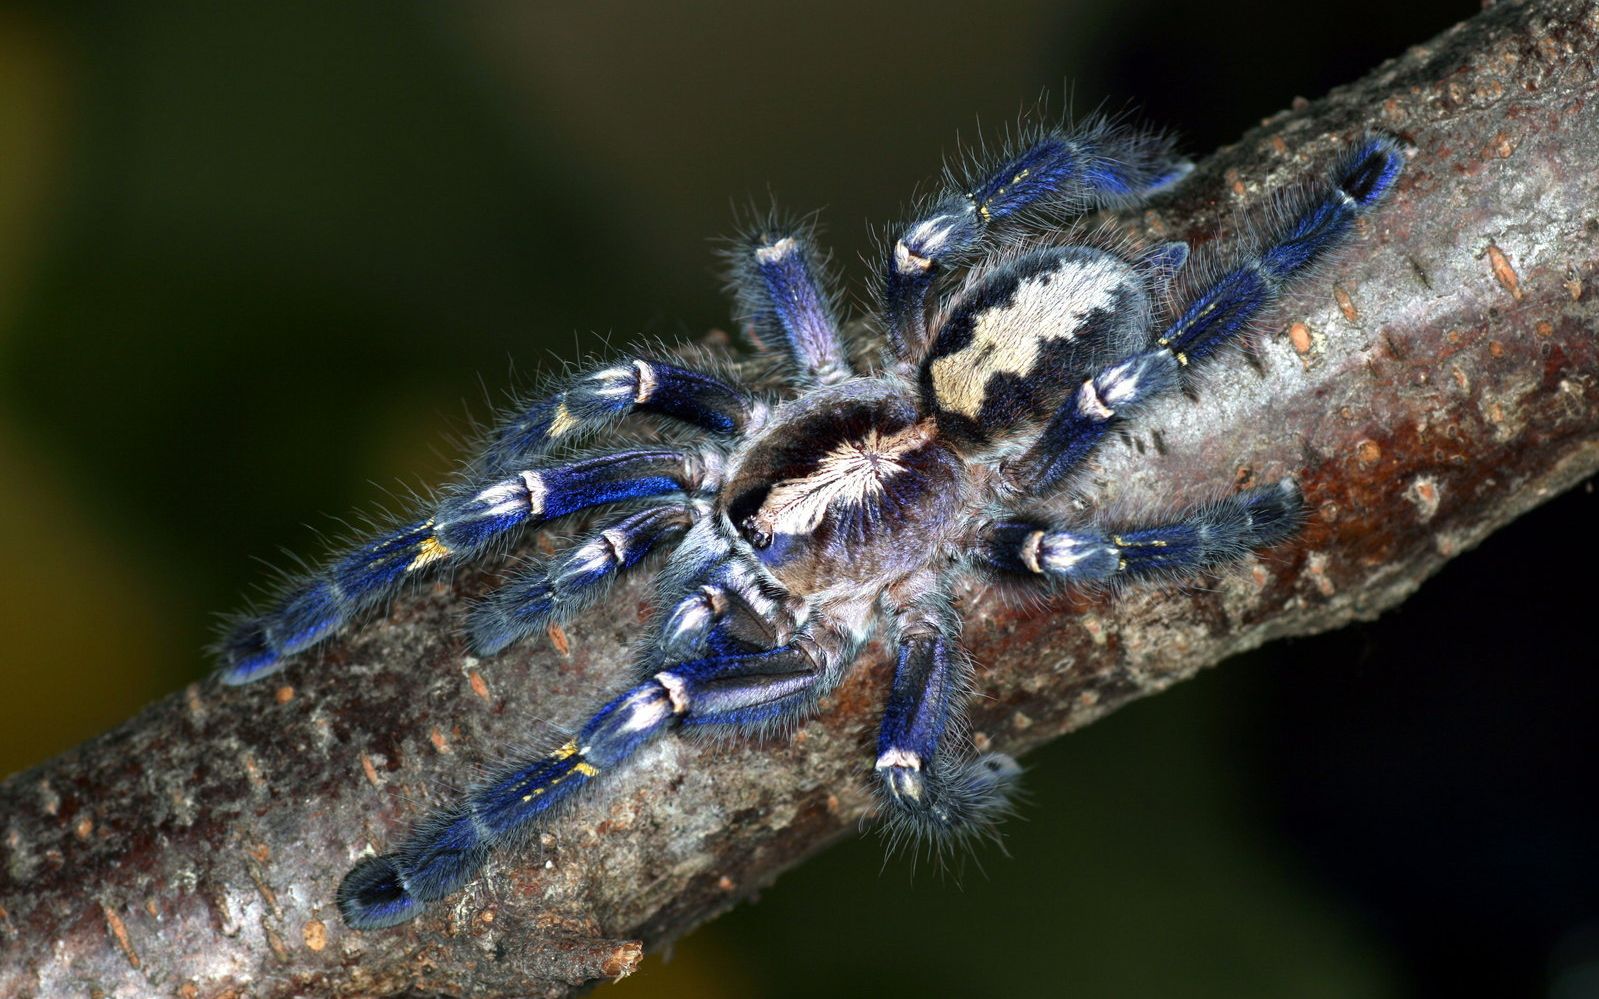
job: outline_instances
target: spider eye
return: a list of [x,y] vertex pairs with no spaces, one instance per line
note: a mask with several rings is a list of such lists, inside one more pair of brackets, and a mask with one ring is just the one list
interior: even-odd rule
[[755,549],[767,549],[771,544],[773,539],[770,533],[757,526],[755,516],[751,515],[741,520],[738,525],[740,532]]
[[770,490],[770,483],[763,483],[740,493],[730,504],[727,511],[728,518],[736,527],[741,536],[758,550],[765,549],[772,544],[773,538],[769,532],[758,526],[756,517]]

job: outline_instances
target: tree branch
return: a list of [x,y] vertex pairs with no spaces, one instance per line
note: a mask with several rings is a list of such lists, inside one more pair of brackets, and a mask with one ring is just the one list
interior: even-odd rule
[[[338,880],[368,843],[381,848],[451,792],[438,782],[537,734],[529,723],[572,726],[626,680],[629,647],[647,613],[647,587],[636,581],[553,638],[480,663],[462,651],[462,602],[492,582],[475,573],[401,600],[389,615],[289,668],[277,686],[194,685],[110,733],[0,785],[4,864],[0,872],[0,994],[347,996],[422,991],[474,996],[567,995],[589,980],[628,974],[643,953],[711,918],[853,828],[870,804],[861,788],[889,672],[879,648],[791,741],[723,746],[669,738],[644,753],[609,796],[586,802],[542,833],[539,848],[500,856],[477,886],[399,930],[361,935],[344,929],[331,902]],[[1313,513],[1301,539],[1208,587],[1137,591],[1119,602],[1068,596],[1041,610],[1010,607],[979,591],[966,594],[967,641],[984,669],[974,722],[979,742],[1020,753],[1270,638],[1323,631],[1396,605],[1456,553],[1599,468],[1599,313],[1591,285],[1599,247],[1599,117],[1594,108],[1599,10],[1586,3],[1500,4],[1320,101],[1277,116],[1207,161],[1175,199],[1131,222],[1149,232],[1200,241],[1283,184],[1304,179],[1367,127],[1401,136],[1415,151],[1404,179],[1357,249],[1315,281],[1286,326],[1263,338],[1252,365],[1236,358],[1216,364],[1198,399],[1170,399],[1099,466],[1099,495],[1119,509],[1296,475]]]

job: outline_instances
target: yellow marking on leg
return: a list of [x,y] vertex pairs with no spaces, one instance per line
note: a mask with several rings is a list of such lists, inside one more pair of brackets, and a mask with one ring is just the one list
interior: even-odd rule
[[570,432],[579,426],[580,422],[570,411],[563,400],[558,406],[547,432],[547,436],[553,439]]
[[545,785],[533,789],[521,799],[523,803],[527,803],[531,801],[536,797],[543,795],[546,791],[552,789],[561,782],[565,775],[561,777],[557,777],[551,780]]
[[1146,541],[1134,542],[1129,542],[1119,535],[1112,535],[1111,540],[1117,546],[1122,548],[1141,547],[1148,547],[1163,548],[1168,546],[1168,541],[1161,539],[1154,539]]
[[1012,187],[1027,177],[1031,173],[1030,168],[1026,168],[1014,175],[1008,183],[997,190],[993,196],[977,207],[977,211],[985,223],[991,221],[989,206],[993,201],[1002,196]]
[[430,536],[421,542],[418,548],[418,553],[407,567],[406,572],[415,571],[431,563],[447,557],[452,554],[451,550],[441,543],[436,536]]
[[[599,769],[591,764],[580,760],[573,765],[571,770],[549,779],[543,785],[533,788],[521,798],[522,803],[527,803],[553,789],[574,773],[592,778],[599,773]],[[550,754],[549,759],[557,761],[567,760],[580,753],[576,743],[572,741],[562,746]]]

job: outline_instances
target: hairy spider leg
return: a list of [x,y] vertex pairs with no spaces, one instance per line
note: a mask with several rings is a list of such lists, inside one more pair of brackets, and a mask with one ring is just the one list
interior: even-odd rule
[[750,422],[755,404],[745,392],[708,374],[651,359],[634,356],[570,378],[562,389],[529,405],[498,428],[477,463],[480,478],[501,474],[545,453],[551,446],[570,443],[632,412],[658,414],[723,435],[736,433]]
[[1403,155],[1394,140],[1374,136],[1348,151],[1328,182],[1320,187],[1298,212],[1276,211],[1265,234],[1264,247],[1210,284],[1156,341],[1183,365],[1196,361],[1228,342],[1277,299],[1286,283],[1301,275],[1348,239],[1357,220],[1381,202],[1403,169]]
[[662,622],[646,655],[647,663],[668,664],[706,657],[788,645],[799,628],[798,608],[791,593],[767,573],[749,551],[741,552],[719,528],[712,517],[699,520],[674,552],[659,580],[657,599]]
[[416,917],[428,904],[446,897],[475,877],[494,849],[574,797],[583,788],[624,763],[646,743],[678,725],[756,728],[802,712],[814,704],[823,675],[807,649],[797,644],[757,653],[703,659],[671,666],[606,704],[576,737],[549,755],[513,766],[473,790],[462,803],[425,819],[396,851],[363,860],[344,877],[336,900],[348,926],[363,930],[384,928]]
[[899,639],[893,683],[881,724],[875,768],[891,836],[938,842],[986,829],[1008,809],[1008,787],[1021,770],[1011,758],[997,752],[974,757],[965,752],[964,710],[971,684],[969,659],[954,639],[942,629],[903,634]]
[[731,254],[731,279],[741,319],[753,326],[757,339],[764,341],[781,339],[786,345],[806,384],[832,384],[853,375],[840,338],[836,305],[825,279],[825,263],[815,244],[811,228],[803,225],[770,225],[752,232]]
[[[1271,232],[1268,246],[1225,274],[1202,292],[1175,323],[1157,338],[1155,348],[1107,366],[1082,385],[1054,415],[1037,441],[1011,469],[1034,493],[1045,494],[1059,486],[1112,430],[1141,404],[1180,383],[1181,369],[1206,357],[1235,337],[1277,300],[1284,286],[1345,241],[1352,231],[1355,218],[1378,203],[1402,169],[1403,159],[1390,139],[1372,139],[1351,151],[1335,174],[1333,183],[1315,195],[1306,207]],[[1184,244],[1169,244],[1155,251],[1176,258]],[[1187,258],[1185,246],[1177,263]]]
[[985,525],[982,547],[973,554],[974,564],[1000,576],[1023,577],[1079,585],[1111,584],[1143,578],[1182,578],[1241,559],[1253,550],[1273,546],[1294,534],[1302,515],[1302,497],[1293,480],[1285,479],[1274,485],[1247,491],[1219,501],[1193,506],[1179,512],[1175,520],[1162,524],[1135,526],[1114,533],[1093,527],[1061,527],[1044,518],[1022,515]]
[[659,658],[663,661],[681,661],[699,656],[707,647],[709,639],[728,611],[730,595],[725,587],[708,583],[700,586],[677,602],[667,616],[661,630]]
[[648,412],[723,435],[738,432],[749,423],[756,405],[746,392],[704,372],[635,355],[569,378],[562,389],[523,407],[495,430],[475,465],[475,478],[488,478],[537,458],[558,444],[569,444],[606,427],[632,412]]
[[1164,287],[1182,270],[1190,256],[1191,249],[1188,243],[1183,241],[1173,241],[1156,244],[1139,255],[1137,261],[1138,268],[1151,276],[1157,285]]
[[1082,463],[1117,424],[1129,417],[1145,402],[1179,384],[1181,365],[1171,351],[1158,347],[1107,366],[1083,383],[1052,417],[1034,444],[1009,468],[1012,474],[1025,482],[1028,491],[1041,495],[1050,493]]
[[480,655],[490,655],[544,628],[548,623],[564,621],[603,595],[622,573],[634,567],[662,544],[673,542],[708,511],[702,501],[650,507],[613,522],[591,534],[563,553],[533,563],[472,610],[469,622],[472,648]]
[[479,489],[458,491],[444,498],[431,518],[410,524],[359,547],[333,561],[326,571],[293,587],[272,610],[236,623],[221,643],[223,681],[232,685],[252,681],[279,668],[284,658],[312,646],[344,626],[354,614],[387,597],[420,570],[441,565],[458,565],[478,556],[515,529],[537,525],[588,508],[612,502],[716,489],[720,461],[710,454],[674,449],[642,449],[598,454],[522,471]]
[[797,626],[792,602],[737,561],[727,561],[705,570],[703,583],[671,603],[657,640],[653,662],[677,662],[706,655],[727,655],[756,648],[766,648],[786,644]]
[[1051,131],[996,165],[973,171],[956,187],[947,188],[918,219],[905,227],[884,265],[884,311],[891,346],[903,364],[917,365],[928,346],[927,310],[931,288],[942,274],[983,247],[986,236],[994,229],[1034,209],[1049,208],[1066,215],[1135,203],[1171,186],[1192,171],[1192,164],[1172,154],[1170,140],[1152,133],[1117,126],[1097,116],[1071,131]]

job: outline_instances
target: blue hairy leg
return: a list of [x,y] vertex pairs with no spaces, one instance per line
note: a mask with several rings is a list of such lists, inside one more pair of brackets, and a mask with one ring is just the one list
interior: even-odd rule
[[693,504],[652,507],[636,512],[594,533],[559,555],[539,562],[520,573],[473,610],[469,624],[474,652],[485,655],[496,653],[553,622],[562,621],[600,596],[621,573],[635,566],[660,545],[680,537],[701,513]]
[[998,163],[971,172],[955,188],[944,191],[918,219],[905,227],[885,263],[884,310],[891,343],[901,360],[914,365],[926,347],[928,298],[937,277],[982,248],[991,230],[1037,209],[1049,209],[1062,215],[1133,203],[1172,185],[1193,169],[1191,164],[1173,155],[1169,140],[1154,134],[1114,126],[1100,117],[1070,131],[1049,131]]
[[528,405],[497,429],[477,463],[480,478],[492,477],[525,464],[558,444],[568,444],[632,412],[658,414],[723,435],[736,433],[748,423],[754,403],[745,392],[710,375],[650,358],[623,359],[569,379],[559,391]]
[[1240,493],[1220,501],[1189,507],[1168,523],[1133,527],[1115,533],[1092,527],[1061,528],[1039,518],[1021,517],[993,522],[984,529],[982,547],[973,554],[975,564],[1003,576],[1027,576],[1067,584],[1110,584],[1142,578],[1181,578],[1243,558],[1252,550],[1272,546],[1290,537],[1298,526],[1302,508],[1301,495],[1293,482],[1285,479],[1275,485]]
[[963,755],[962,732],[965,702],[970,688],[969,666],[964,653],[952,638],[937,630],[905,635],[899,641],[892,688],[881,725],[875,769],[891,835],[928,839],[981,832],[1003,814],[1008,805],[1007,788],[1020,770],[1011,758],[995,753],[973,758]]
[[809,226],[771,224],[756,229],[730,253],[731,277],[741,319],[751,325],[758,340],[782,340],[806,384],[832,384],[853,374],[840,340],[836,307],[825,281],[824,264],[815,247]]
[[518,835],[606,773],[620,766],[651,740],[678,725],[757,728],[798,714],[815,704],[821,675],[807,650],[793,645],[762,652],[708,658],[672,666],[612,700],[595,714],[575,738],[548,755],[513,765],[472,790],[460,804],[430,816],[393,852],[363,860],[344,877],[336,898],[347,925],[364,931],[395,925],[419,915],[428,903],[443,899],[475,877],[495,847]]
[[284,658],[310,647],[343,627],[355,614],[393,594],[403,582],[428,566],[462,564],[485,552],[511,532],[606,503],[672,494],[688,494],[714,482],[699,454],[679,450],[657,449],[608,453],[523,471],[478,489],[448,494],[431,518],[405,526],[338,557],[322,573],[293,587],[270,611],[237,622],[221,643],[224,683],[247,683],[280,667]]
[[[1154,348],[1103,368],[1062,405],[1027,453],[1013,464],[1013,471],[1033,493],[1046,494],[1060,485],[1119,423],[1146,401],[1179,384],[1182,367],[1205,358],[1237,336],[1280,296],[1283,287],[1348,239],[1357,216],[1378,204],[1402,168],[1403,160],[1390,139],[1372,139],[1347,154],[1332,183],[1315,193],[1306,207],[1268,234],[1269,244],[1256,255],[1233,268],[1204,290],[1171,327],[1157,338]],[[1143,261],[1159,272],[1174,270],[1187,259],[1186,245],[1178,243],[1155,248]]]
[[1180,383],[1180,363],[1170,351],[1156,348],[1109,365],[1084,382],[1051,418],[1035,443],[1012,466],[1013,474],[1026,483],[1030,492],[1047,495],[1084,461],[1116,425],[1134,413],[1143,403]]
[[1379,137],[1366,140],[1347,154],[1327,182],[1316,189],[1298,212],[1272,225],[1264,235],[1263,248],[1228,271],[1197,296],[1156,342],[1185,365],[1203,357],[1230,341],[1279,297],[1284,286],[1345,242],[1352,233],[1356,220],[1379,204],[1403,169],[1403,155],[1392,140]]

